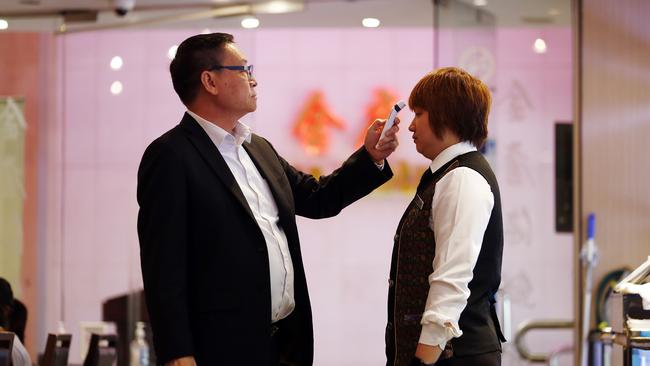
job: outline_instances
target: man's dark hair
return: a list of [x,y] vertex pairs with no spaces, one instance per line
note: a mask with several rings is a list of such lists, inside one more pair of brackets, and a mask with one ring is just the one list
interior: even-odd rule
[[222,58],[222,54],[225,44],[234,43],[234,36],[224,33],[212,33],[210,34],[201,34],[193,36],[185,40],[179,45],[174,58],[170,65],[170,71],[174,89],[182,101],[186,106],[192,103],[196,97],[201,86],[200,76],[203,71],[207,70],[213,66],[220,65]]
[[14,300],[12,291],[11,286],[8,281],[0,277],[0,327],[7,328],[9,311],[11,309]]

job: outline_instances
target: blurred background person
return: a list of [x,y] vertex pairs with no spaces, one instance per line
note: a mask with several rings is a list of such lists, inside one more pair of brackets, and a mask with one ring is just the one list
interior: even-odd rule
[[[14,300],[12,288],[8,281],[0,277],[0,332],[10,331],[9,326],[10,320],[14,305]],[[12,357],[12,366],[31,366],[31,359],[19,337],[16,335],[13,342]]]

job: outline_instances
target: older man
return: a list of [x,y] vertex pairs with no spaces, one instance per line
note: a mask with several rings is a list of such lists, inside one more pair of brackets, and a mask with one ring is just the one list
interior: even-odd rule
[[332,174],[318,179],[297,170],[281,157],[267,140],[251,132],[250,128],[238,120],[257,109],[256,81],[244,55],[236,46],[231,35],[215,33],[193,36],[182,42],[170,67],[173,85],[187,111],[178,125],[154,141],[144,153],[138,174],[139,232],[143,279],[158,360],[169,365],[312,365],[313,341],[311,311],[295,219],[295,215],[316,218],[331,217],[391,178],[392,173],[385,159],[397,146],[397,126],[390,129],[383,141],[378,141],[384,121],[376,121],[368,131],[364,144]]

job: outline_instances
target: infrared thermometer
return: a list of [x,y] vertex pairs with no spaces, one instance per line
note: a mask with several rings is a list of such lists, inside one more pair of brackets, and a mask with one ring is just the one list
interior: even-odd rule
[[380,136],[379,141],[381,141],[384,137],[386,132],[393,126],[395,118],[396,118],[398,113],[404,108],[406,107],[406,103],[404,101],[400,101],[394,105],[386,122]]

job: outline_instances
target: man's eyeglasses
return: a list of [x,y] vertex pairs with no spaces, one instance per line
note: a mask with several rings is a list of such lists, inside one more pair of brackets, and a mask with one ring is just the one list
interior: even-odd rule
[[245,71],[247,74],[249,79],[253,79],[253,65],[239,66],[224,66],[219,65],[215,66],[212,66],[208,71],[212,71],[224,69],[236,71]]

